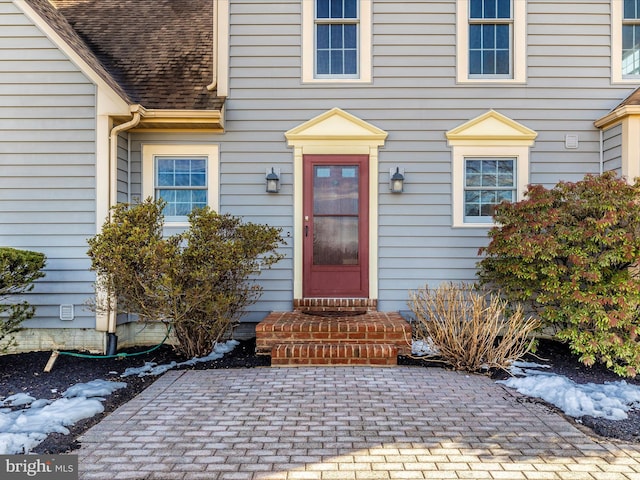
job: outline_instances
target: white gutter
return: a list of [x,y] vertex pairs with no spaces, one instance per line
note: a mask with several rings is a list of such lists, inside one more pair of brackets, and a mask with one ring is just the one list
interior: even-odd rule
[[[118,191],[117,186],[118,162],[117,152],[118,144],[118,135],[122,132],[135,127],[139,124],[144,113],[144,108],[140,105],[133,105],[129,108],[134,117],[128,122],[116,126],[111,129],[109,140],[110,149],[109,150],[109,217],[111,218],[112,211],[111,207],[115,206],[117,202],[117,195]],[[114,334],[116,331],[116,309],[109,303],[108,316],[108,322],[107,333]]]

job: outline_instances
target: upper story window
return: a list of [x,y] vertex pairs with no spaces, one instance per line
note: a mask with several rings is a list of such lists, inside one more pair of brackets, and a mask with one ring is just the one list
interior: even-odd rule
[[622,28],[622,76],[634,75],[636,76],[640,74],[640,0],[624,0]]
[[142,148],[142,193],[144,198],[163,199],[166,203],[163,213],[167,224],[186,225],[188,221],[188,215],[195,209],[207,206],[216,211],[218,210],[218,145],[174,145],[160,144],[156,145],[144,144]]
[[477,81],[504,82],[524,82],[526,75],[526,0],[457,0],[457,79],[460,83]]
[[370,82],[371,75],[371,0],[301,0],[303,21],[302,42],[302,74],[304,82]]
[[316,32],[316,76],[349,76],[357,78],[358,74],[358,35],[359,21],[357,0],[316,0],[315,28]]
[[640,0],[611,0],[611,69],[612,83],[630,83],[637,84],[640,74]]
[[510,79],[512,72],[512,63],[511,59],[512,45],[512,31],[513,23],[511,7],[511,0],[470,0],[469,29],[469,75],[496,76],[503,76]]

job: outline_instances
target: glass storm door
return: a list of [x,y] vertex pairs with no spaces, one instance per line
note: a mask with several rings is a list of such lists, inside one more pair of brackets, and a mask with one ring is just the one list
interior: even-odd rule
[[368,298],[368,256],[369,230],[368,155],[304,155],[304,162],[303,257],[303,296],[308,297],[349,297]]

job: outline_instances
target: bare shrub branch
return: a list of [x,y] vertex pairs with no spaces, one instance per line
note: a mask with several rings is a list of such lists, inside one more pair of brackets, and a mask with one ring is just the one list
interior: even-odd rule
[[425,288],[410,292],[410,307],[417,319],[415,334],[419,339],[430,340],[439,352],[439,356],[456,369],[474,372],[489,368],[507,368],[512,361],[522,356],[535,345],[535,339],[531,334],[541,326],[538,321],[530,317],[525,318],[521,306],[517,307],[512,313],[508,313],[508,303],[495,294],[485,293],[472,284],[464,284],[444,283],[435,289]]

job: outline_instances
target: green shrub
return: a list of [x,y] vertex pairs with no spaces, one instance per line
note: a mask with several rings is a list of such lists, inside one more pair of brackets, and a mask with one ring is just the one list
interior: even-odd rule
[[33,289],[35,280],[46,275],[41,271],[44,267],[46,262],[46,256],[41,253],[4,247],[0,247],[0,340],[2,344],[0,351],[3,353],[16,344],[13,334],[19,331],[22,322],[33,317],[36,309],[26,301],[16,302],[9,301],[11,297],[25,293]]
[[499,204],[495,212],[496,227],[490,230],[491,243],[479,251],[486,256],[479,264],[479,276],[482,283],[497,286],[510,301],[524,302],[546,325],[554,328],[557,338],[567,342],[585,365],[602,362],[621,376],[635,376],[640,366],[640,346],[638,339],[640,324],[640,282],[636,265],[640,257],[640,183],[630,185],[610,172],[600,176],[588,176],[576,183],[562,182],[552,189],[531,185],[523,202]]
[[507,313],[507,302],[497,295],[482,291],[472,284],[462,284],[444,283],[434,290],[426,287],[410,293],[410,307],[417,319],[414,328],[414,336],[437,348],[437,356],[456,369],[474,372],[495,368],[507,369],[513,361],[519,358],[536,345],[532,334],[539,326],[539,322],[531,318],[525,318],[521,308],[516,308],[514,312]]
[[262,288],[250,279],[264,266],[268,268],[283,257],[276,250],[281,241],[279,228],[242,222],[238,217],[218,214],[207,208],[196,210],[189,215],[190,228],[183,233],[163,238],[163,202],[149,200],[137,205],[120,204],[114,207],[111,221],[105,222],[101,233],[89,240],[92,268],[98,274],[98,286],[109,293],[104,304],[97,307],[117,306],[118,311],[138,314],[143,321],[163,321],[171,324],[178,343],[177,349],[187,357],[209,355],[213,346],[238,320],[244,309],[259,298]]

